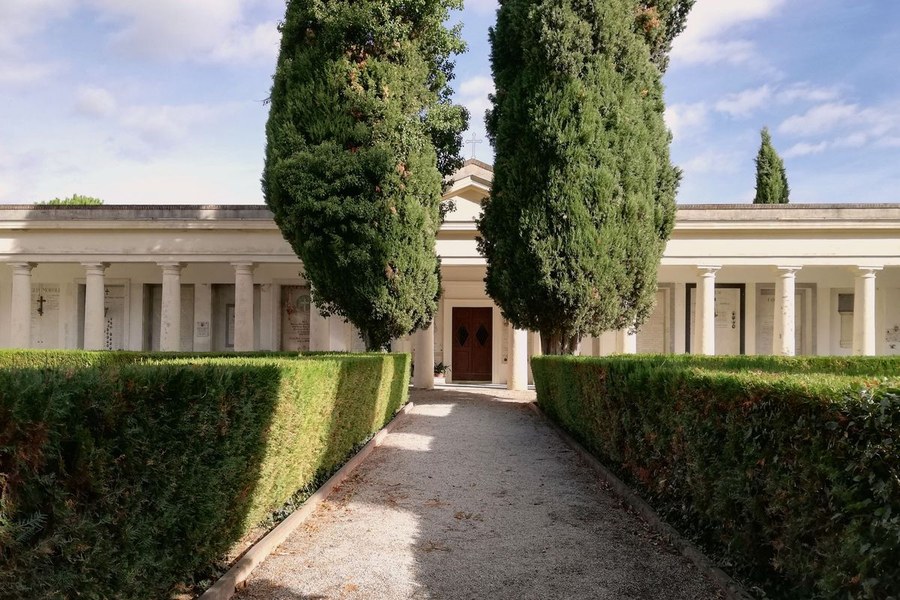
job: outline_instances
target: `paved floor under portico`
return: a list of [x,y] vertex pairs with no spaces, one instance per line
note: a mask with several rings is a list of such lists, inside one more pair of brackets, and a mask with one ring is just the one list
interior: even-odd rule
[[255,571],[238,598],[246,599],[426,599],[583,599],[697,599],[725,597],[694,565],[661,540],[598,481],[596,474],[525,403],[534,399],[534,392],[512,393],[497,388],[451,387],[411,393],[415,407],[370,457],[313,515]]

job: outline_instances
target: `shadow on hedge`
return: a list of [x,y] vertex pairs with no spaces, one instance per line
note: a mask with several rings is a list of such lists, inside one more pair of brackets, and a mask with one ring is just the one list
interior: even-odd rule
[[282,506],[296,491],[339,467],[353,450],[395,413],[406,399],[406,378],[396,376],[396,360],[331,356],[295,360],[249,359],[135,364],[0,370],[0,590],[14,598],[164,598],[180,583],[221,557],[257,523]]

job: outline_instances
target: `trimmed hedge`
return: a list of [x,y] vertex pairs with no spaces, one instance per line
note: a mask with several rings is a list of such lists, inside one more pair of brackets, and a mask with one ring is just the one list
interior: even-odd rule
[[772,373],[814,373],[853,376],[900,376],[900,356],[847,356],[841,357],[819,356],[807,356],[789,357],[758,355],[754,356],[737,356],[733,355],[713,356],[682,354],[684,355],[615,355],[617,361],[635,361],[645,364],[653,364],[682,367],[694,367],[710,370],[720,370],[732,372],[747,371],[758,371]]
[[[544,356],[532,359],[538,401],[542,409],[640,492],[666,520],[740,574],[765,588],[769,596],[788,598],[900,598],[900,376],[896,359],[805,359],[670,357],[639,357],[588,358]],[[846,377],[827,372],[879,372],[887,377]],[[756,372],[727,371],[741,366]]]
[[56,353],[56,368],[0,368],[0,598],[165,598],[179,584],[224,555],[248,530],[280,508],[297,491],[338,466],[407,402],[409,355],[328,355],[297,358],[194,358],[167,360],[126,353],[109,353],[95,362],[87,353]]

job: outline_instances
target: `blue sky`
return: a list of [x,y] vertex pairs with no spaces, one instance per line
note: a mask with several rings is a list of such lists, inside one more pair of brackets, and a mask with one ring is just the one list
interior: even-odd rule
[[[275,27],[284,10],[283,0],[155,0],[0,0],[0,203],[24,203],[77,193],[100,196],[108,203],[150,204],[171,203],[205,204],[262,203],[260,188],[267,97],[279,39]],[[900,3],[869,0],[699,0],[682,37],[677,40],[666,78],[667,120],[674,134],[672,157],[685,173],[679,203],[745,203],[752,199],[760,127],[767,124],[787,166],[793,202],[897,202],[900,188]],[[474,0],[452,19],[463,22],[469,52],[457,59],[456,97],[473,111],[472,132],[484,141],[476,147],[477,157],[490,163],[492,152],[484,136],[482,117],[491,87],[487,31],[494,19],[495,1]]]

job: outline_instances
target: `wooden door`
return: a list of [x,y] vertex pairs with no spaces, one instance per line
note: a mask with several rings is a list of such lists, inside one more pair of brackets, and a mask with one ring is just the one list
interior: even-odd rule
[[492,348],[493,344],[492,323],[492,308],[454,307],[452,314],[452,370],[451,374],[454,381],[492,381]]

